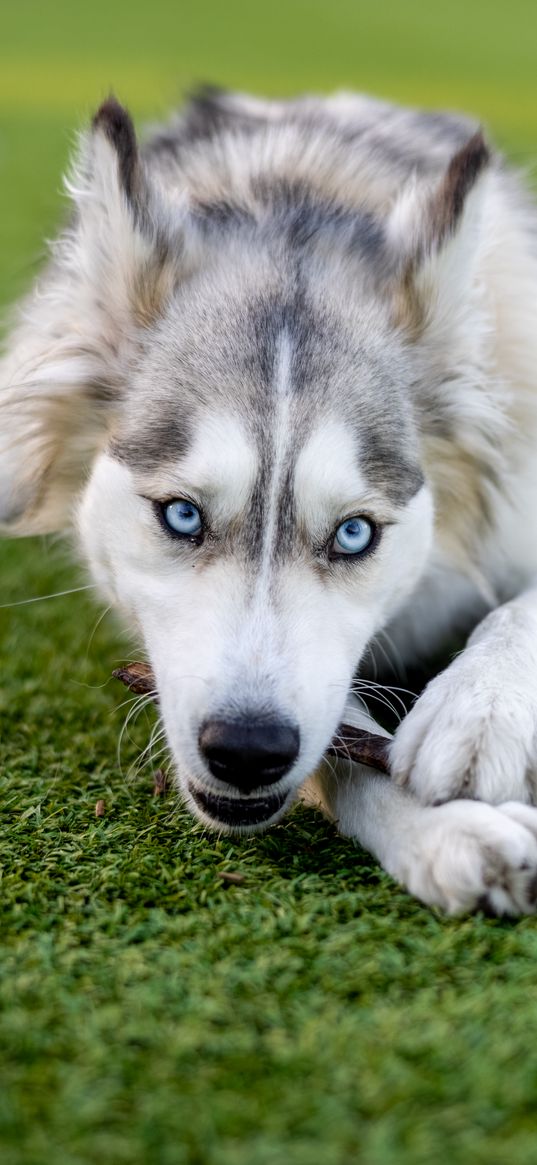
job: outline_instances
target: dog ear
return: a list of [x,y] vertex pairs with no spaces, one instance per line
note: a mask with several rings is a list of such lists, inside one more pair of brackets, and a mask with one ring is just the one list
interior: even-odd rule
[[67,184],[78,209],[78,264],[84,265],[88,283],[106,304],[106,313],[115,325],[150,324],[158,315],[162,303],[184,270],[186,258],[182,214],[177,201],[173,211],[151,180],[140,156],[133,124],[127,111],[113,98],[109,98],[99,109],[93,120],[91,133],[87,139],[73,177]]
[[15,535],[56,531],[67,527],[76,499],[96,453],[103,446],[132,361],[138,333],[154,319],[184,269],[185,251],[180,212],[175,208],[173,215],[151,184],[139,153],[131,117],[112,97],[97,112],[90,132],[82,138],[79,154],[66,185],[75,207],[71,225],[54,245],[52,260],[37,288],[19,310],[0,369],[0,528]]
[[444,174],[436,185],[424,184],[422,179],[411,180],[397,200],[389,216],[387,226],[387,242],[395,275],[393,279],[396,322],[417,335],[436,317],[448,321],[452,313],[461,308],[477,248],[481,218],[480,214],[486,174],[489,168],[490,154],[482,134],[478,130],[452,158]]

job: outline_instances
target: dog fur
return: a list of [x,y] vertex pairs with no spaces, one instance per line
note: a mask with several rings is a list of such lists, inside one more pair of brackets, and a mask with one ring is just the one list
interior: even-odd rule
[[[0,373],[0,520],[5,534],[24,535],[74,529],[99,589],[143,639],[156,676],[161,711],[181,790],[194,814],[211,826],[245,832],[272,824],[304,790],[423,901],[456,912],[484,905],[497,913],[532,912],[537,894],[537,461],[536,212],[519,179],[486,144],[478,126],[459,116],[415,112],[349,93],[280,103],[206,90],[139,148],[130,116],[112,97],[102,106],[81,143],[67,186],[74,210],[33,293],[17,310]],[[321,759],[341,719],[369,722],[359,699],[371,645],[382,631],[402,665],[413,666],[464,634],[468,645],[427,687],[396,731],[391,749],[393,781],[356,766],[328,767]],[[280,780],[241,791],[209,770],[199,748],[203,726],[221,722],[286,726],[301,746]],[[163,504],[185,497],[205,515],[202,540],[172,538],[161,522]],[[334,533],[345,519],[365,514],[377,533],[369,551],[359,557],[334,554]]]

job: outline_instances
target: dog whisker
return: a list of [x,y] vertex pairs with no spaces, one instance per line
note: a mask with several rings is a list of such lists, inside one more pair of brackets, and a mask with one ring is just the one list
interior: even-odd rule
[[119,735],[117,750],[117,760],[120,771],[123,776],[123,768],[121,758],[121,754],[123,742],[126,734],[131,744],[135,743],[129,732],[129,726],[132,721],[137,719],[139,715],[148,705],[152,703],[152,697],[145,694],[141,696],[137,696],[132,706],[129,710],[126,716]]
[[[390,671],[394,671],[402,677],[406,677],[406,669],[401,656],[393,640],[385,629],[379,629],[372,638],[369,645],[371,649],[372,658],[374,659],[374,652],[376,647],[380,651]],[[381,640],[385,640],[387,647],[384,646]],[[390,659],[390,651],[392,654],[392,659]]]
[[[137,779],[147,767],[156,768],[158,759],[165,754],[169,755],[169,747],[167,743],[165,729],[161,722],[157,721],[153,728],[149,741],[138,757],[132,764],[129,769],[127,775],[127,779]],[[156,748],[163,742],[162,747]]]
[[155,690],[148,693],[138,694],[128,697],[113,709],[110,713],[112,716],[126,706],[136,703],[138,701],[142,705],[146,705],[148,706],[153,703],[156,695],[156,690]]
[[402,692],[412,697],[415,697],[415,692],[411,689],[399,685],[383,684],[373,680],[358,676],[353,682],[356,683],[364,683],[370,686],[376,687],[394,693]]
[[43,596],[32,597],[24,600],[20,600],[5,604],[0,604],[0,610],[5,610],[40,602],[48,601],[48,600],[67,596],[90,590],[96,590],[96,584],[88,584],[80,587],[73,588]]
[[[329,686],[346,690],[356,698],[360,698],[365,711],[368,712],[367,703],[362,697],[367,694],[373,700],[384,706],[392,713],[399,723],[407,713],[406,705],[398,693],[403,691],[412,696],[414,694],[407,689],[384,685],[357,677],[353,681],[349,688],[342,684],[333,684]],[[391,695],[396,704],[389,699]]]
[[354,681],[350,690],[355,694],[362,692],[367,695],[372,699],[384,704],[388,707],[399,720],[406,715],[407,709],[405,703],[397,690],[390,687],[385,687],[378,684],[371,685],[366,681]]
[[[373,678],[373,682],[377,681],[379,673],[379,669],[377,659],[375,653],[375,644],[372,640],[367,643],[365,651],[369,660],[374,673]],[[365,654],[364,659],[365,661]]]
[[86,660],[88,659],[92,644],[96,634],[99,628],[108,614],[112,611],[112,605],[108,605],[102,612],[97,619],[90,635],[86,651]]

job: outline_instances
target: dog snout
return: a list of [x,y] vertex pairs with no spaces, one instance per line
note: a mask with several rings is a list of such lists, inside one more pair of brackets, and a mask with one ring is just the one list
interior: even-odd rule
[[246,719],[210,719],[202,726],[199,736],[199,747],[212,775],[244,793],[248,793],[261,787],[274,784],[286,774],[298,756],[300,744],[298,727],[288,722]]

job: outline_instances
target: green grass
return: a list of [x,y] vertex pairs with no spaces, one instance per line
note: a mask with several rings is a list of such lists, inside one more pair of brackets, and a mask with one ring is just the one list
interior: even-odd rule
[[[446,920],[412,902],[376,865],[312,812],[300,808],[266,837],[234,842],[205,835],[171,797],[154,798],[148,769],[135,778],[131,768],[149,735],[151,716],[139,719],[116,757],[124,694],[107,678],[114,663],[132,653],[132,645],[107,618],[101,624],[90,592],[0,611],[1,926],[0,931],[0,1160],[7,1165],[295,1165],[408,1165],[439,1160],[468,1165],[534,1165],[536,1158],[537,1018],[535,921]],[[0,298],[5,304],[28,284],[61,211],[60,175],[74,131],[112,85],[140,117],[155,117],[179,92],[201,77],[271,93],[349,85],[417,103],[467,108],[478,113],[516,160],[529,161],[537,147],[536,56],[537,11],[532,0],[456,0],[442,6],[407,0],[362,3],[357,0],[275,0],[264,8],[235,1],[164,0],[75,4],[70,0],[4,0],[0,25]],[[61,546],[36,541],[1,547],[0,605],[78,585],[81,578]],[[241,871],[242,885],[224,885],[221,870]],[[98,798],[105,799],[105,817],[94,817]]]

